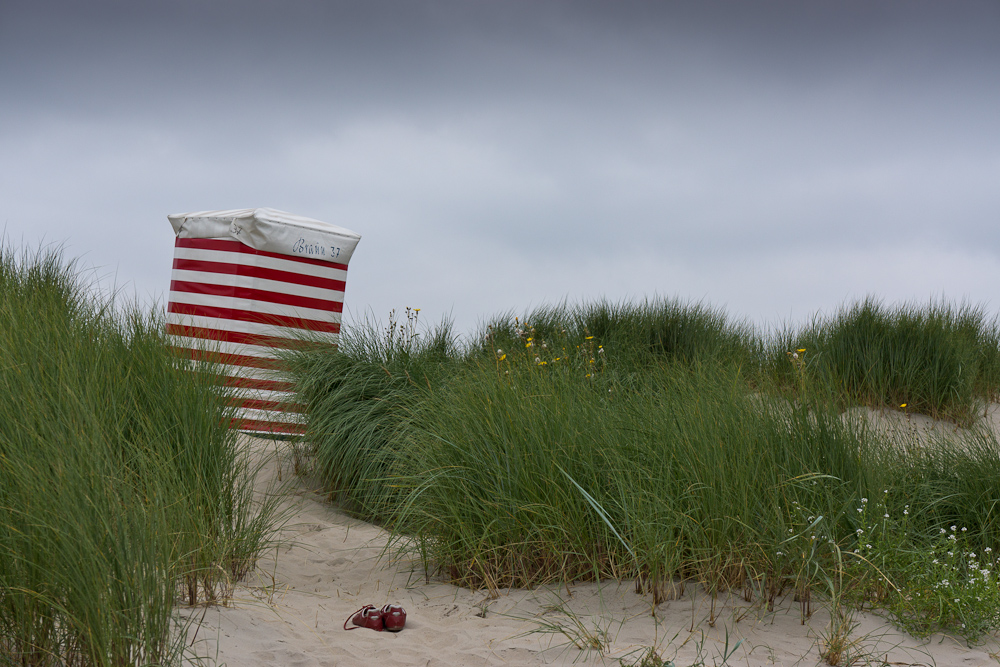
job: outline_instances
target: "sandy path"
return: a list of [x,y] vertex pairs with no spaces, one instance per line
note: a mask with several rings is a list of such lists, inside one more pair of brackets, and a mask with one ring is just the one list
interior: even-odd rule
[[[229,667],[372,665],[618,665],[623,656],[628,664],[651,646],[657,646],[662,657],[685,667],[703,659],[706,665],[720,663],[728,632],[730,648],[741,641],[729,661],[731,665],[814,665],[820,662],[819,648],[829,625],[829,613],[821,607],[802,625],[799,607],[788,595],[770,614],[746,603],[737,595],[718,600],[714,628],[709,625],[710,597],[690,585],[682,598],[661,604],[653,617],[649,599],[636,595],[631,584],[585,584],[549,589],[507,591],[497,599],[446,584],[426,581],[419,564],[379,559],[388,536],[381,528],[352,519],[334,508],[301,480],[292,480],[285,504],[291,515],[283,536],[288,542],[262,561],[255,580],[239,586],[231,606],[182,611],[204,621],[190,633],[196,654]],[[878,616],[858,613],[853,637],[858,643],[856,650],[878,664],[999,665],[990,653],[1000,651],[996,640],[970,649],[960,640],[938,636],[925,643],[901,634]],[[397,634],[360,629],[348,632],[341,627],[348,615],[366,604],[382,605],[388,602],[402,605],[408,614],[405,630]],[[279,466],[280,456],[271,456],[260,482],[292,476],[287,463]],[[606,637],[607,645],[603,651],[577,648],[572,641],[587,635]],[[275,452],[275,443],[258,439],[254,444],[259,450]]]

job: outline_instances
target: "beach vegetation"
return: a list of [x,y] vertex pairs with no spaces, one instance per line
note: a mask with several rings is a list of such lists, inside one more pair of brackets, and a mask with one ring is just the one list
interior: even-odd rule
[[336,354],[317,348],[287,352],[285,357],[300,400],[310,408],[305,442],[309,443],[309,473],[320,477],[331,500],[342,502],[344,508],[370,520],[389,521],[398,507],[401,486],[393,476],[400,445],[406,442],[416,403],[457,364],[457,348],[449,325],[446,321],[428,333],[419,331],[419,309],[407,308],[400,319],[393,310],[384,326],[370,318],[365,325],[342,330]]
[[57,248],[19,253],[6,246],[0,252],[0,470],[0,665],[166,665],[179,663],[186,643],[177,605],[223,602],[235,581],[247,574],[272,537],[276,501],[254,499],[254,466],[230,429],[226,403],[213,389],[217,379],[209,368],[196,371],[168,347],[161,315],[103,294]]
[[[839,310],[833,317],[816,317],[810,325],[779,337],[781,344],[773,347],[767,364],[778,375],[778,382],[801,393],[804,381],[826,387],[844,408],[855,405],[894,409],[904,406],[906,410],[966,425],[973,423],[1000,394],[1000,330],[995,319],[989,319],[983,308],[932,301],[925,305],[906,304],[890,307],[870,297]],[[786,350],[795,350],[793,364],[785,363]]]
[[[1000,389],[998,327],[981,309],[937,303],[890,308],[868,299],[803,327],[764,334],[705,305],[663,300],[632,304],[597,303],[536,309],[526,315],[502,314],[485,323],[470,340],[460,343],[446,324],[427,332],[366,322],[347,329],[339,352],[295,352],[294,373],[309,419],[308,441],[327,490],[350,511],[393,529],[396,548],[417,553],[429,575],[496,594],[503,589],[582,580],[629,580],[656,605],[698,585],[711,597],[737,594],[767,610],[788,595],[799,601],[803,623],[818,603],[834,608],[826,650],[830,661],[850,646],[851,609],[875,609],[918,637],[945,631],[973,641],[1000,627],[992,556],[1000,546],[1000,443],[981,419]],[[951,421],[948,431],[931,439],[906,428],[883,429],[858,406],[898,412],[902,424],[915,412]]]

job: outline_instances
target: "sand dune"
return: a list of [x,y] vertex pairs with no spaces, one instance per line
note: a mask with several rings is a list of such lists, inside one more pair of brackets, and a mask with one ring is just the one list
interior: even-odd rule
[[[497,598],[427,579],[417,562],[393,562],[381,557],[389,535],[382,529],[353,519],[335,509],[303,480],[292,479],[286,505],[291,516],[282,536],[288,542],[262,561],[255,579],[239,586],[231,606],[187,609],[182,613],[197,620],[189,634],[195,654],[229,667],[371,665],[608,665],[629,664],[654,646],[662,657],[682,665],[720,663],[728,642],[731,665],[812,665],[820,663],[820,648],[829,629],[829,611],[820,603],[806,623],[790,593],[770,612],[748,603],[735,592],[717,599],[713,626],[711,599],[698,587],[688,586],[683,596],[652,609],[650,598],[637,595],[631,583],[593,583],[543,589],[505,591]],[[876,664],[962,666],[1000,664],[993,656],[1000,648],[995,639],[970,649],[962,640],[939,635],[926,642],[901,634],[879,615],[860,613],[854,617],[855,654]],[[388,602],[402,605],[408,613],[406,628],[398,634],[361,629],[344,631],[343,621],[365,604],[383,605]],[[291,478],[289,466],[279,455],[272,455],[260,481]],[[258,439],[252,443],[262,452],[276,452],[275,443]],[[594,638],[605,643],[601,649],[579,648]]]

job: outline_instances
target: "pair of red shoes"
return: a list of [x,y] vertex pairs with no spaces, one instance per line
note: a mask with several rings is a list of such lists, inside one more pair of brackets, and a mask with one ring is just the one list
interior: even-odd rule
[[[344,630],[352,630],[361,627],[369,628],[378,631],[398,632],[402,630],[406,619],[406,613],[402,606],[387,604],[380,609],[371,605],[367,605],[355,613],[344,622]],[[348,622],[353,622],[355,627],[348,627]]]

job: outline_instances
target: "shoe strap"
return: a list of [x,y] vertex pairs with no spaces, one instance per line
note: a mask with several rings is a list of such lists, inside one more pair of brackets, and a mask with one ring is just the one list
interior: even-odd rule
[[348,623],[352,621],[357,614],[362,613],[366,619],[370,614],[370,611],[379,611],[372,605],[366,605],[350,615],[344,622],[344,630],[354,630],[363,626],[355,625],[348,627]]

